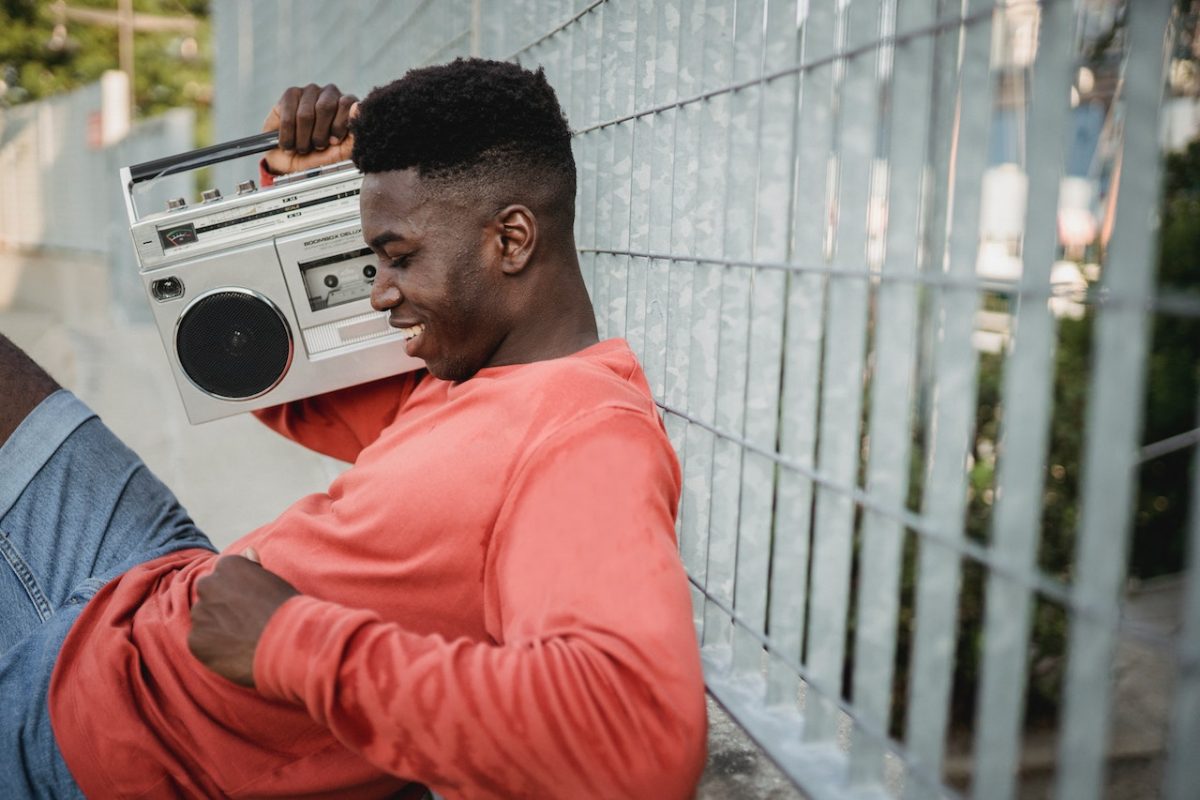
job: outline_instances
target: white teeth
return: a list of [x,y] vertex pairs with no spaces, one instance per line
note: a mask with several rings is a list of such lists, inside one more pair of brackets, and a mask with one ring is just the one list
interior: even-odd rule
[[424,331],[426,325],[422,324],[420,324],[406,328],[400,328],[396,330],[407,340],[411,340]]

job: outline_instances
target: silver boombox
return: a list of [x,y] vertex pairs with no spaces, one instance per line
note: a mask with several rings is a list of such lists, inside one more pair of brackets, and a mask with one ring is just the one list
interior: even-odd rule
[[419,368],[423,362],[406,354],[401,333],[389,326],[387,312],[374,312],[368,303],[377,263],[362,239],[359,212],[360,174],[349,161],[277,179],[275,186],[259,189],[251,179],[238,184],[235,197],[222,198],[219,189],[205,190],[201,203],[189,206],[183,198],[168,201],[168,210],[139,216],[134,196],[137,184],[272,149],[278,135],[267,133],[121,169],[121,177],[140,274],[189,420],[198,423],[270,406]]

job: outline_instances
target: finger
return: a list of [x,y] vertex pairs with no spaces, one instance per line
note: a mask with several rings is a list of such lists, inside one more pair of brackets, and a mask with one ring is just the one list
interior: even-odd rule
[[261,565],[261,559],[255,548],[247,547],[240,555],[249,560],[257,564]]
[[297,153],[306,154],[311,151],[313,144],[313,133],[316,115],[316,103],[321,91],[320,87],[310,84],[303,89],[296,113],[295,149]]
[[337,160],[341,161],[350,160],[353,154],[354,136],[350,134],[346,139],[342,140],[336,147]]
[[351,112],[357,105],[357,99],[352,95],[343,95],[338,99],[337,112],[332,123],[330,144],[336,144],[345,139],[349,129],[349,123]]
[[284,92],[274,110],[278,113],[279,121],[278,127],[279,133],[279,148],[283,150],[295,150],[295,132],[297,106],[303,91],[297,87],[291,87]]
[[264,132],[279,130],[280,126],[280,119],[279,104],[273,106],[270,112],[265,119],[261,130]]
[[328,146],[331,132],[339,109],[340,90],[332,83],[321,89],[314,106],[314,125],[312,137],[314,149],[323,150]]

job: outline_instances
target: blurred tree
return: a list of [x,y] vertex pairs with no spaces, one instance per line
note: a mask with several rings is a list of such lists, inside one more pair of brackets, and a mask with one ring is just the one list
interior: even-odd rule
[[[52,3],[33,0],[0,0],[0,109],[77,88],[98,79],[104,71],[118,68],[118,35],[116,27],[61,18]],[[200,140],[206,140],[208,113],[211,102],[211,51],[208,0],[134,0],[133,9],[138,13],[174,16],[189,15],[198,20],[194,37],[176,32],[137,32],[134,36],[135,60],[133,100],[135,118],[154,115],[172,107],[193,106],[198,110]],[[72,8],[115,11],[117,0],[69,0]]]
[[[1183,567],[1184,534],[1193,502],[1190,491],[1196,449],[1194,445],[1145,462],[1139,471],[1139,496],[1130,566],[1131,575],[1143,578],[1179,572]],[[1190,316],[1161,313],[1154,318],[1152,345],[1148,367],[1143,443],[1154,443],[1196,428],[1196,406],[1200,391],[1200,320]],[[1200,141],[1193,141],[1186,151],[1167,156],[1158,277],[1163,294],[1197,295],[1200,288]]]
[[[1090,383],[1096,306],[1082,317],[1057,319],[1053,395],[1037,565],[1047,574],[1071,584],[1081,506],[1085,424]],[[1137,492],[1128,568],[1130,578],[1143,579],[1179,573],[1184,567],[1184,531],[1196,500],[1190,493],[1196,461],[1195,444],[1146,461],[1137,469]],[[1141,443],[1150,444],[1196,429],[1200,389],[1200,317],[1158,310],[1151,319]],[[1183,152],[1168,154],[1164,165],[1163,208],[1157,264],[1153,265],[1158,297],[1200,299],[1200,139]],[[980,352],[977,377],[976,444],[969,472],[966,535],[984,546],[990,539],[997,447],[1003,408],[1001,388],[1005,356]],[[1059,711],[1069,623],[1063,608],[1039,596],[1032,611],[1028,652],[1025,725],[1030,729],[1053,725]],[[964,558],[958,601],[958,624],[951,703],[952,724],[957,732],[970,733],[976,710],[986,575],[976,562]],[[918,542],[911,534],[906,540],[890,733],[902,736],[910,675]],[[1176,58],[1188,61],[1191,74],[1200,74],[1200,45],[1197,41],[1200,0],[1176,0],[1180,11]],[[914,431],[908,507],[919,512],[925,474],[925,431]],[[1101,38],[1086,56],[1099,73],[1110,49],[1123,47],[1120,37],[1110,35]],[[1011,312],[1014,300],[987,293],[982,302],[988,311]],[[1103,264],[1105,255],[1097,249],[1088,255]]]

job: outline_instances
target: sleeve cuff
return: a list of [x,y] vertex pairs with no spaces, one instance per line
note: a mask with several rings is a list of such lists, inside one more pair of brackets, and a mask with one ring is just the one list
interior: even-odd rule
[[277,174],[271,170],[265,157],[260,160],[259,164],[260,186],[265,188],[273,185]]
[[287,600],[270,618],[256,648],[254,662],[254,680],[258,692],[267,697],[306,706],[312,714],[328,707],[345,651],[355,634],[364,626],[379,621],[378,616],[372,611],[352,609],[305,595],[299,595]]

